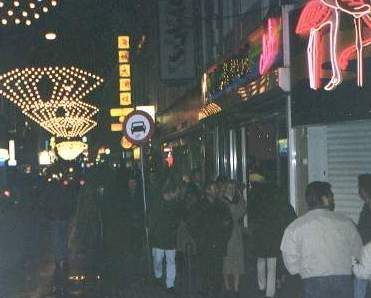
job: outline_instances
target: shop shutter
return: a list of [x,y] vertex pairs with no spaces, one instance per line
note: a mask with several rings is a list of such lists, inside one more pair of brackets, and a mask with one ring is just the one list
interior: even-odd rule
[[332,125],[327,127],[328,173],[328,181],[333,185],[333,191],[335,195],[336,211],[343,213],[348,216],[356,222],[358,222],[359,214],[362,206],[362,202],[358,194],[358,175],[364,173],[371,173],[371,121],[361,121],[359,122],[348,122],[341,125]]

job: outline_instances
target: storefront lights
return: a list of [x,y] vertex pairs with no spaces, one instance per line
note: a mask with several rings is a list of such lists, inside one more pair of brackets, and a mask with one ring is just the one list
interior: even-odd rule
[[0,162],[3,163],[9,159],[9,153],[8,149],[0,148]]
[[45,39],[50,40],[55,40],[57,37],[56,33],[52,32],[49,32],[45,34]]
[[[0,94],[19,107],[24,114],[54,135],[58,137],[70,138],[83,136],[98,124],[91,118],[98,113],[99,109],[92,105],[82,101],[95,89],[103,83],[103,79],[86,71],[73,67],[46,67],[42,68],[34,68],[16,69],[0,76]],[[53,86],[50,98],[42,98],[39,88],[40,80],[47,79]]]
[[47,166],[52,164],[53,163],[53,159],[52,155],[50,151],[45,150],[45,151],[40,152],[38,157],[39,159],[39,165],[43,166]]

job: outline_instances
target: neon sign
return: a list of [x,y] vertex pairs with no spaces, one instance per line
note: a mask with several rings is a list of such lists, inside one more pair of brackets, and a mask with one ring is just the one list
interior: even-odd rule
[[203,102],[212,101],[228,93],[237,91],[240,86],[245,85],[258,79],[262,76],[272,72],[274,67],[278,66],[282,61],[281,39],[282,31],[282,23],[280,17],[271,17],[261,26],[247,36],[245,42],[240,49],[235,49],[237,53],[228,58],[222,63],[210,67],[203,77],[201,82],[202,96]]
[[[330,91],[335,89],[338,85],[342,83],[342,71],[346,69],[349,61],[354,54],[356,54],[357,64],[357,86],[363,87],[363,48],[371,44],[371,39],[363,40],[362,31],[362,24],[365,23],[368,28],[371,28],[371,6],[367,0],[310,0],[305,6],[302,11],[296,29],[296,33],[302,35],[309,35],[309,40],[307,50],[308,67],[310,86],[313,89],[320,89],[322,47],[322,28],[329,27],[329,35],[330,43],[329,47],[332,73],[330,81],[324,87],[325,90]],[[341,12],[353,17],[355,30],[355,44],[343,50],[339,56],[337,55],[340,14]]]
[[279,53],[280,45],[280,34],[281,28],[280,19],[273,18],[269,18],[267,25],[267,32],[263,33],[262,40],[262,53],[260,57],[259,72],[262,75],[266,74],[269,71],[276,61],[277,57]]

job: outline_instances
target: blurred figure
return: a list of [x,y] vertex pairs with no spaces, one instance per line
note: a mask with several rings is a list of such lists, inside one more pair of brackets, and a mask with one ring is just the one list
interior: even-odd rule
[[[185,270],[193,270],[192,275],[195,275],[194,269],[195,261],[194,257],[196,256],[197,252],[197,248],[194,236],[188,226],[192,226],[194,223],[193,208],[199,201],[201,196],[196,185],[189,183],[185,187],[183,196],[179,202],[179,207],[181,211],[181,220],[178,228],[177,235],[177,259],[180,260],[181,268],[185,274]],[[190,265],[193,268],[189,268]]]
[[95,175],[91,172],[90,172],[86,182],[82,180],[84,184],[80,189],[77,199],[77,203],[76,214],[73,221],[72,230],[70,236],[70,246],[73,255],[86,254],[100,249],[102,244],[101,233],[101,223],[99,205],[97,194],[97,186],[95,182]]
[[51,230],[51,238],[52,246],[55,262],[55,283],[53,291],[65,291],[65,280],[67,272],[68,250],[68,231],[70,220],[74,214],[75,204],[73,194],[67,181],[60,181],[60,176],[54,172],[49,178],[42,197],[43,210],[46,217],[50,222]]
[[150,228],[154,273],[157,283],[161,285],[161,281],[163,274],[163,263],[164,257],[166,264],[166,288],[170,294],[175,295],[176,262],[175,264],[177,233],[180,217],[180,212],[177,200],[176,201],[178,195],[177,186],[173,179],[168,178],[165,183],[160,195],[155,201],[151,214],[151,221]]
[[281,248],[285,265],[291,274],[299,274],[303,281],[303,298],[326,298],[330,297],[345,298],[353,297],[352,262],[352,257],[359,258],[362,242],[358,232],[352,221],[344,216],[333,212],[334,208],[334,196],[329,183],[316,181],[309,184],[306,189],[305,196],[306,201],[310,210],[303,216],[291,223],[285,231],[282,241]]
[[[278,198],[276,187],[267,183],[264,176],[258,171],[249,174],[250,189],[248,193],[248,225],[249,231],[253,245],[253,253],[257,260],[257,275],[259,291],[266,297],[274,297],[276,293],[277,259],[280,255],[280,244],[284,230],[282,219],[287,214],[282,214],[281,202]],[[285,207],[288,205],[283,203]]]
[[204,198],[191,209],[191,213],[194,218],[188,225],[190,232],[194,237],[199,254],[199,265],[201,277],[201,293],[204,297],[215,298],[220,297],[220,292],[222,284],[222,279],[223,259],[226,255],[227,251],[227,245],[232,233],[233,226],[233,222],[230,211],[227,205],[220,200],[218,194],[218,187],[216,182],[211,182],[206,185]]
[[53,174],[46,186],[43,195],[43,201],[45,215],[51,224],[52,239],[53,251],[57,268],[63,268],[67,260],[67,239],[69,222],[74,213],[74,206],[75,204],[74,199],[69,189],[68,184],[59,180],[59,176]]
[[126,187],[122,192],[123,208],[124,232],[122,236],[125,240],[125,246],[124,257],[126,265],[126,276],[129,278],[138,277],[144,266],[142,256],[144,255],[145,233],[144,205],[142,192],[139,178],[134,175],[129,175]]
[[245,269],[244,252],[242,230],[242,219],[246,212],[246,205],[242,197],[239,187],[235,181],[230,181],[226,183],[226,187],[224,197],[231,214],[233,221],[233,228],[231,236],[228,242],[227,250],[227,254],[224,258],[224,262],[223,269],[225,288],[227,292],[233,291],[234,296],[238,298],[239,292],[240,276],[245,273]]
[[[371,204],[371,174],[363,174],[358,176],[358,191],[360,197],[364,203],[359,219],[358,224],[358,230],[362,239],[363,245],[367,245],[371,240],[371,210],[370,212]],[[355,298],[362,298],[366,297],[366,294],[371,294],[368,288],[368,278],[362,278],[363,274],[361,275],[362,269],[367,270],[367,255],[368,248],[365,247],[364,257],[360,266],[358,270],[355,271],[356,275],[355,286]]]

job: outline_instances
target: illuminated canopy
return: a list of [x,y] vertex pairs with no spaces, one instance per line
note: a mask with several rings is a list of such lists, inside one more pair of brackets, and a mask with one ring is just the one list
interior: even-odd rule
[[67,142],[62,142],[56,145],[57,150],[58,154],[62,159],[67,160],[72,160],[78,157],[82,152],[88,148],[88,145],[82,142],[78,141],[65,141]]
[[22,25],[31,26],[32,22],[39,19],[43,15],[49,12],[53,7],[57,6],[60,1],[61,0],[0,0],[0,20],[2,25]]
[[[18,106],[24,114],[57,137],[63,137],[68,138],[77,137],[81,137],[98,124],[91,118],[99,111],[97,107],[82,101],[88,95],[104,81],[101,78],[86,71],[73,67],[46,67],[44,68],[26,68],[21,70],[16,69],[0,76],[0,94]],[[40,91],[40,82],[45,79],[51,83],[52,89],[48,98],[43,98]]]

